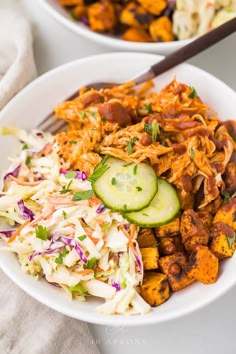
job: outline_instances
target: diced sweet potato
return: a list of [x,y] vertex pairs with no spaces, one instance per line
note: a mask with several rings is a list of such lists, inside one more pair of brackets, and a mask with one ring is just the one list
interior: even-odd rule
[[194,250],[195,246],[198,245],[207,245],[209,240],[209,234],[208,230],[204,227],[203,223],[196,213],[191,209],[189,209],[184,212],[181,218],[180,229],[182,240],[187,251],[189,252],[193,250]]
[[87,11],[87,10],[86,6],[81,5],[77,5],[71,12],[72,15],[75,19],[80,20],[82,16],[86,15]]
[[63,6],[70,6],[81,5],[81,7],[84,3],[84,0],[60,0],[60,4]]
[[135,3],[136,2],[131,2],[124,8],[120,15],[120,22],[125,25],[135,28],[148,29],[148,27],[153,18],[153,16],[146,10],[141,6],[140,5]]
[[200,209],[197,213],[198,216],[201,220],[205,228],[209,230],[211,228],[212,222],[212,215],[208,212]]
[[234,192],[236,189],[236,162],[233,161],[228,163],[225,169],[224,175],[224,179],[226,187],[228,192]]
[[152,247],[156,245],[157,245],[157,240],[152,229],[148,228],[141,228],[137,238],[137,242],[138,242],[140,248],[143,248]]
[[165,0],[160,0],[156,1],[150,0],[138,0],[138,1],[146,10],[155,15],[160,15],[164,9],[165,9],[167,5],[167,1]]
[[195,249],[190,256],[189,259],[186,269],[195,279],[205,284],[208,284],[215,283],[217,279],[219,267],[219,261],[217,257],[207,248],[209,247],[199,245]]
[[180,232],[180,222],[179,217],[177,217],[169,223],[165,225],[158,227],[155,228],[155,232],[157,237],[171,237],[179,234]]
[[115,27],[116,21],[115,10],[113,4],[107,0],[103,0],[102,2],[97,2],[88,7],[88,16],[90,27],[93,31],[101,32],[105,32],[110,31]]
[[151,272],[145,274],[143,282],[140,288],[140,294],[146,302],[150,304],[152,306],[156,306],[160,305],[166,301],[169,297],[170,296],[168,280],[167,281],[167,276],[163,274]]
[[177,291],[182,289],[193,283],[195,280],[194,278],[189,272],[185,271],[186,263],[187,263],[186,258],[184,254],[179,252],[173,255],[162,257],[159,261],[160,269],[167,275],[170,286],[173,291]]
[[226,224],[232,228],[236,231],[236,197],[235,197],[233,198],[232,198],[218,210],[214,218],[213,219],[213,224],[218,223],[216,222],[221,222]]
[[171,20],[167,17],[165,16],[163,16],[155,20],[150,24],[149,29],[150,34],[153,40],[157,42],[169,42],[174,40],[174,36],[172,30],[172,24]]
[[159,255],[157,247],[154,247],[150,248],[140,248],[140,252],[141,252],[144,269],[145,270],[150,270],[157,269],[158,267],[158,263]]
[[136,28],[132,27],[123,33],[122,38],[122,39],[127,41],[142,42],[152,42],[152,40],[151,38],[146,31],[140,28]]
[[212,238],[210,245],[210,250],[214,253],[217,258],[221,259],[229,257],[232,257],[235,251],[236,246],[235,239],[235,233],[233,229],[224,223],[219,222],[214,224],[211,230],[210,235]]
[[222,198],[219,196],[210,203],[204,207],[199,210],[204,211],[205,211],[211,214],[212,215],[216,215],[214,214],[218,211],[222,204]]

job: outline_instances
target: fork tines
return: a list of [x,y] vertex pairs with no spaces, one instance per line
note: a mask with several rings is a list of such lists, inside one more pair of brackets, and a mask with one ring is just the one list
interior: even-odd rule
[[41,122],[37,125],[37,129],[44,131],[49,132],[53,134],[63,131],[64,131],[67,125],[67,123],[63,120],[59,119],[54,115],[56,114],[50,114]]

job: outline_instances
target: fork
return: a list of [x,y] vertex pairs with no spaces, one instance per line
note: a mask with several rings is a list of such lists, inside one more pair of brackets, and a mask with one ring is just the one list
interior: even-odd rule
[[[180,64],[195,56],[226,37],[236,31],[236,18],[233,19],[216,28],[201,36],[174,52],[164,58],[164,59],[153,65],[144,72],[135,78],[128,81],[134,81],[136,86],[154,78],[179,64]],[[37,129],[47,131],[53,134],[63,130],[67,124],[64,120],[60,120],[56,117],[54,112],[52,112],[47,116],[38,124]],[[109,88],[123,84],[121,83],[99,82],[91,83],[86,85],[87,89],[93,88],[97,90],[104,88]],[[75,99],[79,94],[79,89],[75,93],[65,99],[65,101]]]

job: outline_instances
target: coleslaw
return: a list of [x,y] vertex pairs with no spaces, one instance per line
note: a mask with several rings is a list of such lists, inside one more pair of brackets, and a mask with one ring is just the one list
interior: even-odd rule
[[22,271],[38,278],[43,278],[52,285],[62,288],[70,297],[85,301],[90,295],[102,298],[106,301],[97,307],[97,311],[108,314],[141,314],[150,311],[150,307],[138,293],[138,287],[143,279],[143,265],[137,239],[138,227],[127,222],[120,213],[107,209],[93,193],[91,185],[84,171],[69,171],[59,153],[59,148],[54,136],[48,133],[35,130],[28,134],[25,130],[2,128],[2,134],[14,134],[22,143],[19,155],[11,161],[11,166],[3,178],[3,187],[0,196],[0,221],[9,224],[7,228],[0,227],[0,236],[7,244],[0,250],[14,252],[18,257]]

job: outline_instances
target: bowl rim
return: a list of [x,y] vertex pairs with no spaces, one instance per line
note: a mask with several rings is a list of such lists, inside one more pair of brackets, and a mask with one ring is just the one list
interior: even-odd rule
[[165,50],[167,52],[176,50],[181,47],[188,44],[194,40],[194,38],[179,40],[168,42],[157,42],[153,43],[135,42],[122,40],[118,38],[109,36],[105,34],[94,32],[90,29],[82,25],[74,20],[62,15],[46,0],[38,0],[39,5],[47,11],[53,18],[66,27],[76,33],[79,34],[85,38],[89,38],[94,42],[107,46],[123,50],[140,51],[152,51],[154,52],[158,50],[164,53]]
[[[158,320],[158,314],[155,316],[141,315],[126,317],[127,319],[124,324],[124,316],[114,316],[100,315],[100,319],[98,321],[98,317],[88,314],[74,313],[72,309],[66,308],[60,308],[60,304],[50,301],[50,305],[45,294],[37,293],[35,292],[33,287],[29,287],[24,283],[23,279],[19,279],[12,269],[5,266],[0,256],[0,267],[7,276],[18,286],[28,294],[45,305],[53,309],[70,317],[87,322],[102,325],[119,326],[123,325],[127,326],[140,326],[158,324],[186,316],[212,303],[224,294],[236,284],[236,278],[232,277],[230,279],[224,287],[216,288],[214,294],[209,297],[199,297],[199,300],[197,304],[190,304],[173,313],[170,313],[160,320]],[[154,57],[158,60],[164,58],[162,56],[154,54],[134,52],[115,52],[111,53],[99,54],[71,61],[55,68],[38,77],[30,83],[23,89],[4,107],[0,113],[0,122],[1,120],[1,116],[6,112],[20,100],[22,96],[26,95],[29,91],[34,90],[43,83],[47,82],[47,78],[59,72],[82,63],[94,62],[98,58],[105,59],[116,57],[133,56]],[[224,88],[231,91],[236,97],[236,94],[234,90],[213,75],[188,63],[182,64],[182,66],[191,68],[198,72],[210,77],[211,79],[219,82],[224,90]],[[138,316],[139,320],[133,322],[132,318],[137,318]]]

